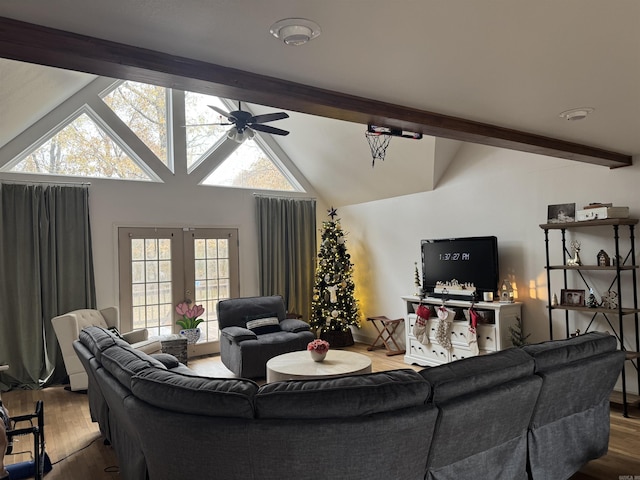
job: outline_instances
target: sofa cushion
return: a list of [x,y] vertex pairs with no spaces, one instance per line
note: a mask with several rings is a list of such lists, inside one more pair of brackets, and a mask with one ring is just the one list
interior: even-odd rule
[[246,297],[221,300],[216,305],[218,315],[218,319],[220,330],[231,326],[246,327],[246,317],[256,315],[271,313],[275,312],[280,322],[284,320],[286,315],[286,310],[282,296],[274,295],[275,296]]
[[295,418],[341,418],[363,416],[426,404],[430,392],[430,385],[422,377],[412,370],[402,369],[377,373],[316,380],[279,382],[263,385],[259,390],[255,398],[256,415],[260,418],[290,419]]
[[245,379],[227,379],[202,377],[154,368],[148,368],[139,372],[132,378],[131,385],[132,393],[138,398],[156,407],[176,412],[197,415],[243,418],[254,418],[253,400],[259,386],[255,382]]
[[101,352],[115,345],[127,345],[125,341],[119,340],[113,335],[105,329],[101,327],[89,326],[80,331],[79,335],[79,339],[84,346],[101,362]]
[[279,320],[276,312],[271,313],[247,316],[246,319],[246,327],[257,335],[260,335],[268,333],[273,333],[281,330]]
[[617,340],[614,336],[604,332],[592,332],[567,339],[549,341],[532,345],[526,345],[523,350],[535,358],[536,368],[536,372],[543,371],[555,367],[584,359],[607,352],[613,351],[617,349]]
[[167,369],[161,362],[146,354],[130,347],[114,346],[102,351],[102,357],[101,362],[103,367],[121,383],[125,387],[130,390],[131,388],[131,377],[136,373],[150,367],[155,367],[161,369]]
[[480,390],[491,388],[509,381],[529,375],[534,374],[534,360],[521,349],[513,348],[485,355],[471,357],[435,367],[425,369],[419,372],[432,386],[433,392],[431,401],[435,404],[449,400],[453,398],[471,394]]

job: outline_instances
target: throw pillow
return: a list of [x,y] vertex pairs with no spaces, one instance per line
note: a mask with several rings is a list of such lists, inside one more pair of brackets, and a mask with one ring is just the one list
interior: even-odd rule
[[120,339],[124,340],[124,339],[116,327],[109,327],[107,330],[115,337]]
[[253,316],[246,316],[246,328],[258,335],[276,332],[281,330],[277,313],[273,312],[273,313],[262,314]]

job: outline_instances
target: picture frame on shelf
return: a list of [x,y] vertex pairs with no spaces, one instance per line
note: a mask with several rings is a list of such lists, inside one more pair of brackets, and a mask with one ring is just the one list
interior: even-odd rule
[[561,289],[561,297],[560,301],[562,306],[585,306],[585,290],[571,289]]
[[566,223],[575,222],[575,203],[567,203],[563,204],[548,205],[547,223]]

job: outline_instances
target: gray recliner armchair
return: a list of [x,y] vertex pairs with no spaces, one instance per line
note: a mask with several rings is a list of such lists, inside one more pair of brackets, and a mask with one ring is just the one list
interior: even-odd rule
[[310,330],[309,324],[299,319],[287,318],[285,305],[282,296],[267,296],[265,297],[251,297],[223,300],[217,303],[217,310],[220,333],[221,360],[236,376],[247,378],[261,378],[266,376],[266,364],[268,360],[278,355],[294,351],[304,350],[309,342],[315,339],[315,335]]

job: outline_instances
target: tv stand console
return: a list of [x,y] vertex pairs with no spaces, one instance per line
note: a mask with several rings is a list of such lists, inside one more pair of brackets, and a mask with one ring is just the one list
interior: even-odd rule
[[[457,313],[450,330],[452,349],[446,349],[436,341],[436,329],[438,319],[433,309],[442,305],[442,299],[430,297],[422,298],[415,296],[405,296],[406,314],[405,331],[406,353],[404,357],[405,363],[426,366],[434,366],[468,357],[473,355],[467,340],[469,323],[467,316],[468,310],[472,303],[464,300],[446,300],[444,305]],[[475,302],[474,308],[484,320],[477,325],[476,334],[480,354],[506,349],[512,346],[510,327],[514,327],[521,316],[522,303],[517,302],[511,303],[489,302]],[[427,325],[429,333],[429,344],[425,345],[416,339],[413,334],[413,330],[417,317],[415,310],[420,303],[429,306],[433,311]]]

